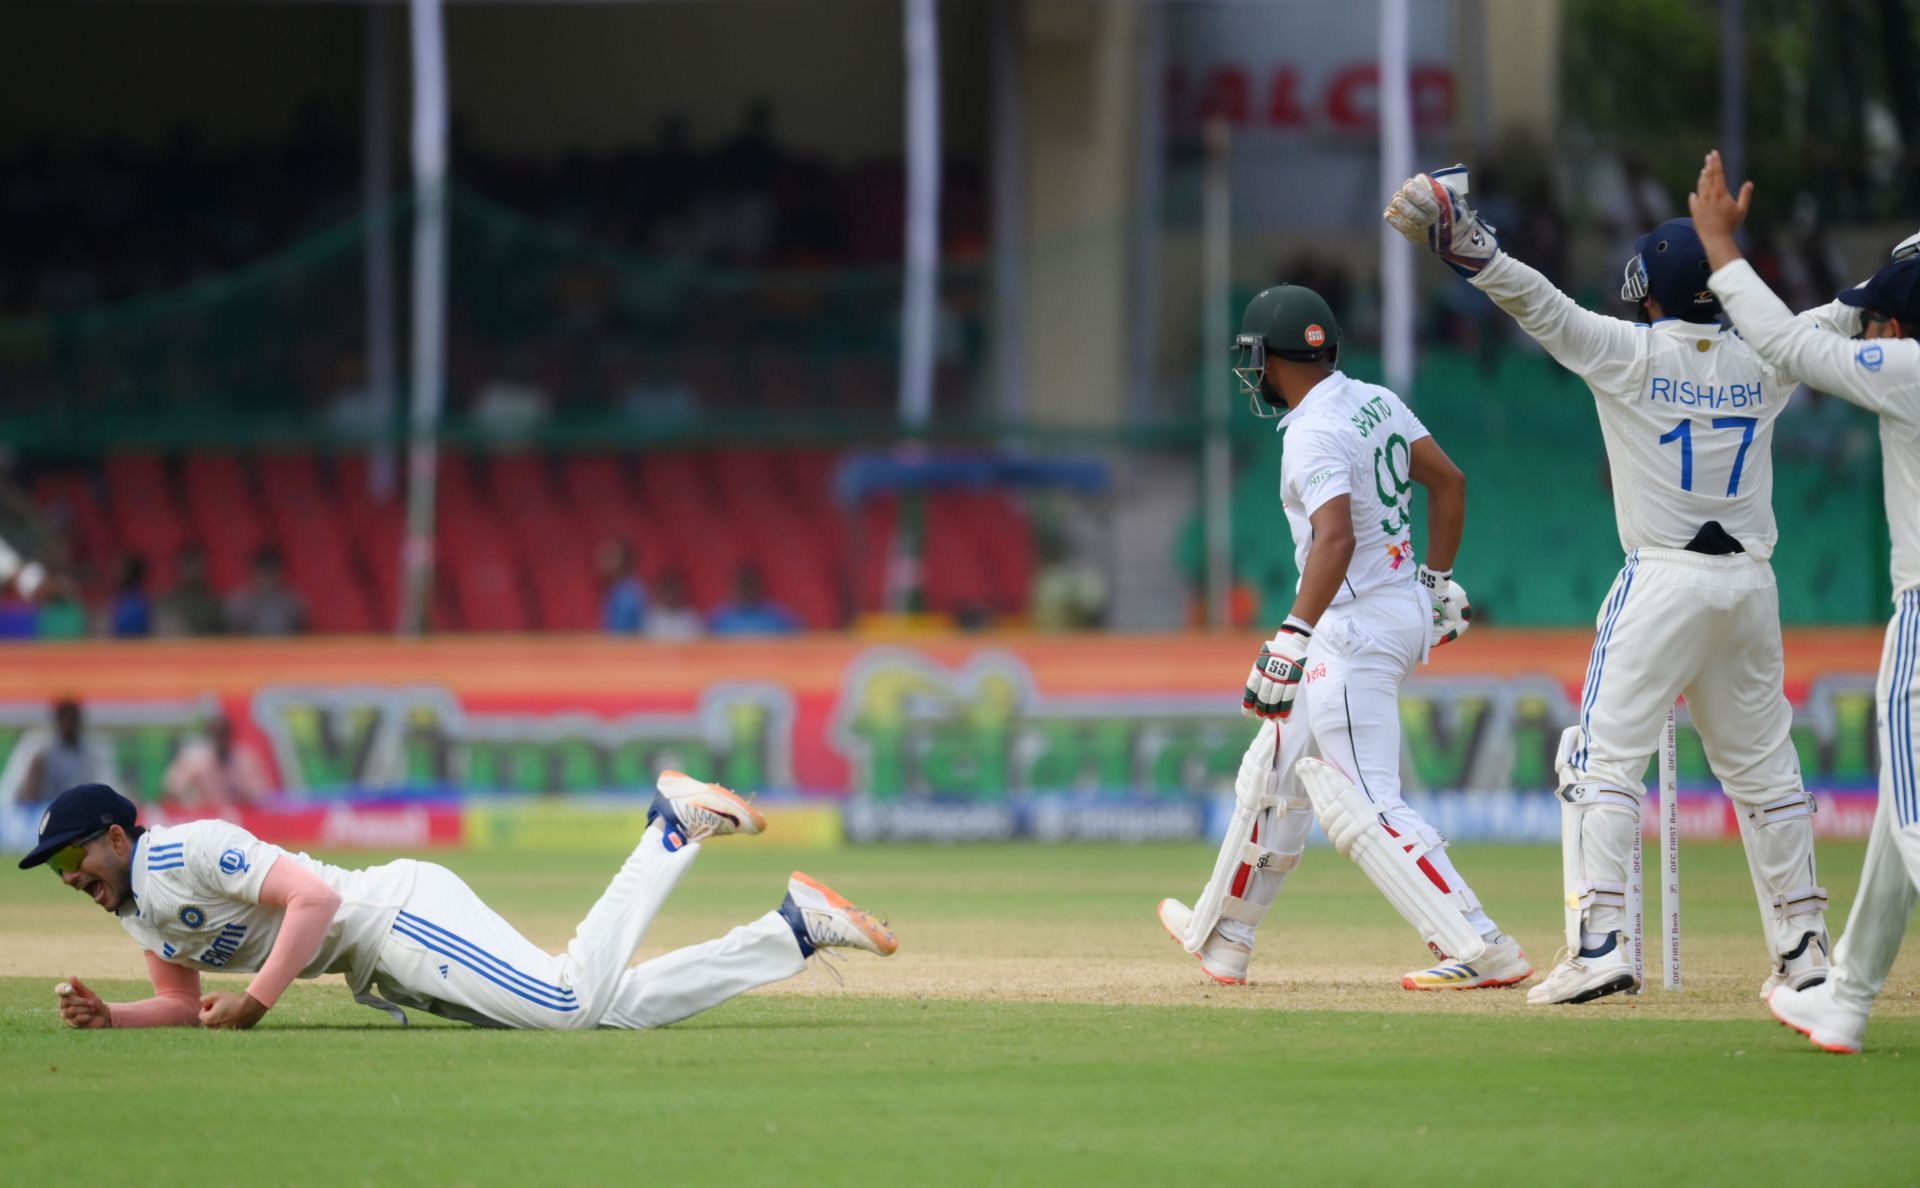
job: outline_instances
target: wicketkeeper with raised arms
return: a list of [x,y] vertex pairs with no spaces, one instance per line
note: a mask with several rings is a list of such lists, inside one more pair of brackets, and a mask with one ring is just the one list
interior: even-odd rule
[[[1438,965],[1404,974],[1400,984],[1409,990],[1474,989],[1512,985],[1533,973],[1518,943],[1501,932],[1447,855],[1445,840],[1401,799],[1400,687],[1435,645],[1456,639],[1469,625],[1468,598],[1450,576],[1465,521],[1465,478],[1400,398],[1385,388],[1352,380],[1336,369],[1341,334],[1333,312],[1316,292],[1284,283],[1258,294],[1247,308],[1235,344],[1237,377],[1256,417],[1277,417],[1285,435],[1280,495],[1301,575],[1290,615],[1260,651],[1243,693],[1242,712],[1265,720],[1246,753],[1236,779],[1236,808],[1210,879],[1192,908],[1170,898],[1159,905],[1160,921],[1217,982],[1245,982],[1257,929],[1300,858],[1315,815],[1340,853],[1354,860],[1439,958]],[[1414,558],[1411,501],[1416,482],[1428,490],[1428,566]]]
[[[56,988],[64,1022],[76,1028],[179,1026],[250,1028],[268,1013],[295,978],[342,973],[357,1001],[385,1010],[404,1024],[406,1007],[483,1026],[526,1029],[649,1028],[672,1023],[800,971],[816,949],[846,946],[886,956],[897,948],[891,930],[817,881],[796,871],[782,906],[716,940],[674,951],[629,969],[644,933],[709,837],[760,833],[766,822],[747,802],[718,786],[666,772],[639,842],[561,954],[550,954],[523,937],[450,870],[431,862],[403,860],[364,869],[342,869],[259,840],[239,827],[215,819],[141,829],[133,803],[103,784],[81,785],[59,795],[41,819],[38,844],[20,863],[22,870],[46,863],[64,883],[114,915],[144,951],[155,994],[135,1002],[105,1003],[77,978]],[[201,972],[253,973],[245,992],[201,994]]]
[[[1527,997],[1534,1004],[1579,1003],[1638,987],[1627,906],[1631,856],[1641,825],[1645,770],[1676,696],[1683,694],[1712,771],[1737,808],[1771,968],[1760,991],[1816,984],[1827,976],[1826,890],[1817,881],[1811,799],[1803,787],[1786,698],[1777,588],[1769,560],[1778,535],[1771,507],[1773,426],[1799,379],[1763,360],[1720,324],[1702,247],[1689,219],[1669,220],[1638,238],[1626,265],[1621,298],[1641,303],[1647,321],[1636,323],[1587,311],[1497,244],[1495,232],[1468,206],[1463,166],[1410,178],[1391,199],[1384,219],[1416,244],[1426,246],[1488,296],[1592,391],[1610,464],[1616,517],[1626,561],[1600,610],[1577,722],[1561,738],[1557,760],[1562,815],[1566,953]],[[1809,316],[1850,328],[1854,312],[1835,302]]]

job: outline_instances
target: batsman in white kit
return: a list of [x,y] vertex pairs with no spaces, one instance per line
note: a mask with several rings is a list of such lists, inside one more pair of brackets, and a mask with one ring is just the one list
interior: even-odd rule
[[[1465,479],[1406,405],[1390,390],[1350,379],[1335,368],[1341,332],[1326,301],[1306,287],[1282,284],[1253,298],[1235,341],[1237,375],[1255,416],[1276,417],[1284,434],[1281,501],[1293,536],[1300,579],[1290,615],[1259,655],[1243,692],[1242,713],[1266,720],[1246,752],[1235,783],[1236,806],[1211,877],[1193,907],[1169,898],[1157,910],[1164,927],[1218,983],[1245,983],[1257,930],[1301,856],[1315,816],[1340,854],[1356,862],[1440,961],[1402,976],[1408,990],[1477,989],[1514,985],[1533,972],[1518,943],[1501,932],[1447,855],[1445,840],[1401,798],[1400,686],[1436,645],[1453,640],[1467,628],[1471,609],[1450,573],[1465,524]],[[1433,568],[1415,562],[1411,492],[1416,482],[1429,491],[1428,549]]]
[[1849,1053],[1861,1050],[1871,1005],[1882,990],[1907,928],[1920,878],[1920,797],[1914,711],[1920,699],[1920,342],[1920,235],[1899,245],[1891,262],[1838,300],[1863,312],[1860,337],[1823,330],[1793,317],[1742,256],[1733,237],[1751,202],[1751,182],[1737,200],[1730,194],[1718,153],[1711,153],[1690,199],[1713,270],[1709,281],[1737,327],[1765,360],[1879,416],[1886,507],[1891,539],[1891,573],[1897,611],[1886,632],[1876,692],[1879,748],[1879,798],[1858,889],[1828,982],[1814,987],[1781,986],[1767,998],[1773,1015],[1828,1051]]
[[[1771,965],[1761,995],[1780,985],[1811,986],[1827,978],[1826,892],[1816,877],[1812,813],[1790,734],[1776,584],[1769,560],[1778,536],[1771,506],[1773,425],[1799,379],[1763,360],[1718,321],[1719,304],[1707,287],[1706,257],[1689,219],[1669,220],[1639,238],[1625,271],[1621,298],[1642,303],[1648,320],[1638,324],[1589,312],[1508,253],[1465,201],[1465,169],[1457,167],[1408,179],[1385,210],[1386,221],[1415,243],[1425,245],[1487,295],[1593,392],[1611,470],[1616,517],[1626,561],[1599,614],[1577,724],[1565,731],[1556,756],[1562,809],[1566,953],[1527,997],[1534,1004],[1579,1003],[1639,987],[1628,908],[1631,857],[1641,826],[1644,772],[1676,696],[1683,694],[1711,769],[1737,810]],[[1809,315],[1851,333],[1855,312],[1835,302]]]
[[[342,973],[357,1001],[386,1011],[404,1025],[406,1007],[482,1026],[521,1029],[653,1028],[685,1019],[748,990],[790,977],[820,948],[854,948],[884,956],[896,951],[895,937],[885,925],[806,874],[794,873],[781,907],[718,938],[629,967],[642,937],[709,837],[762,832],[765,818],[729,790],[672,772],[663,774],[640,841],[561,954],[548,954],[495,913],[452,871],[431,862],[403,860],[364,869],[342,869],[262,841],[217,819],[140,829],[134,804],[103,784],[81,785],[58,796],[41,820],[38,845],[20,864],[23,869],[46,863],[68,885],[113,914],[145,951],[155,996],[128,1003],[105,1003],[77,978],[56,988],[64,1020],[79,1028],[171,1026],[252,1027],[296,978]],[[254,973],[244,993],[201,994],[202,971]]]

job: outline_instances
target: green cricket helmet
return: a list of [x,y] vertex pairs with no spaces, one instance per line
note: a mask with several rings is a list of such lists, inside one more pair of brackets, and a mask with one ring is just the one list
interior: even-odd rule
[[1233,370],[1255,416],[1270,419],[1283,415],[1263,399],[1266,360],[1269,355],[1298,363],[1335,362],[1341,333],[1331,308],[1319,294],[1304,286],[1282,283],[1258,293],[1247,306],[1240,331],[1234,339],[1235,360]]

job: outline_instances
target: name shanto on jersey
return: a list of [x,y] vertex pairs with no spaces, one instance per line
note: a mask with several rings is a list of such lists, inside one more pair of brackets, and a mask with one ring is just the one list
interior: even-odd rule
[[1379,588],[1414,582],[1417,567],[1411,538],[1412,512],[1411,444],[1431,435],[1397,395],[1385,388],[1356,381],[1337,371],[1321,382],[1278,423],[1284,437],[1280,496],[1295,544],[1296,572],[1303,572],[1313,538],[1311,516],[1328,501],[1343,494],[1350,499],[1355,548],[1347,574],[1332,602],[1335,606]]

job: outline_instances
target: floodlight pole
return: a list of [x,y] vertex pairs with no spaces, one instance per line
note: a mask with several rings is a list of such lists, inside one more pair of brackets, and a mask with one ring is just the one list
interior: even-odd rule
[[[1380,194],[1392,195],[1412,171],[1413,141],[1412,116],[1408,68],[1408,0],[1380,0],[1379,78]],[[1408,245],[1396,231],[1382,221],[1381,230],[1382,355],[1387,386],[1404,398],[1409,397],[1414,365],[1412,257]]]
[[393,22],[385,5],[371,4],[365,9],[366,39],[362,143],[362,216],[365,233],[363,260],[366,310],[365,381],[379,436],[372,444],[367,477],[371,495],[383,502],[393,497],[397,487],[397,452],[390,434],[395,424],[398,401],[395,272],[389,203],[392,197]]
[[938,226],[941,151],[940,124],[938,12],[936,0],[904,0],[903,36],[906,65],[906,130],[907,185],[899,411],[902,430],[915,437],[929,419],[932,410],[936,287],[939,262]]
[[416,200],[413,248],[412,390],[406,538],[403,546],[400,633],[414,636],[424,632],[432,589],[438,453],[437,434],[444,385],[446,269],[445,233],[448,118],[445,50],[440,0],[412,0],[410,7],[414,97],[412,153]]

